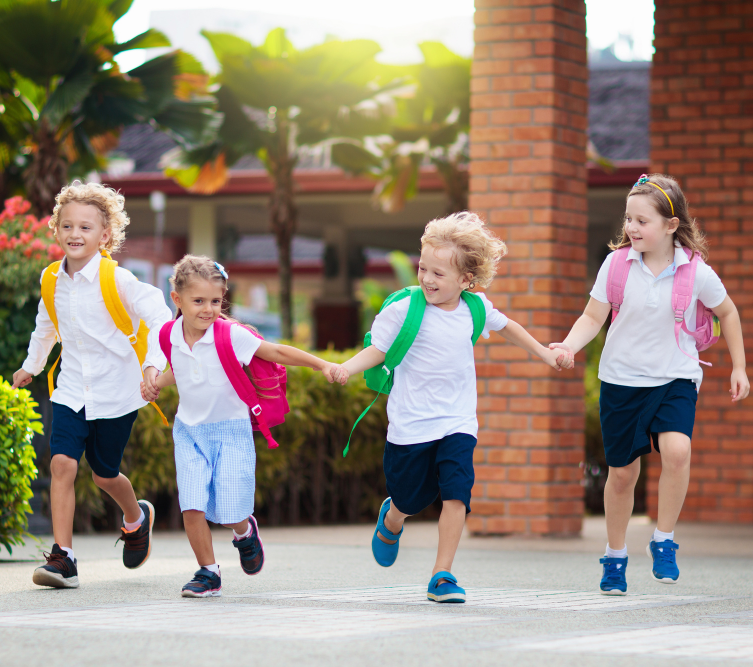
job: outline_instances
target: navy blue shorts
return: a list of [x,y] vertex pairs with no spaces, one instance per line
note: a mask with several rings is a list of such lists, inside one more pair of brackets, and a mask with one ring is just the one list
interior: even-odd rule
[[655,449],[659,451],[658,434],[665,432],[680,432],[692,439],[697,398],[696,384],[688,379],[677,379],[665,385],[654,387],[629,387],[602,382],[600,397],[600,419],[607,464],[611,467],[625,467],[642,455],[650,453],[652,438]]
[[113,478],[118,476],[120,463],[138,412],[134,411],[120,417],[109,419],[99,419],[87,421],[84,408],[77,412],[64,405],[52,402],[53,416],[50,441],[51,457],[62,454],[79,461],[83,453],[93,472],[102,478]]
[[384,456],[384,469],[387,485],[387,491],[395,507],[404,514],[415,515],[433,503],[440,493],[443,500],[460,500],[465,504],[467,514],[470,510],[471,490],[475,480],[473,464],[473,454],[477,439],[469,434],[455,433],[438,440],[410,445],[395,445],[387,441]]

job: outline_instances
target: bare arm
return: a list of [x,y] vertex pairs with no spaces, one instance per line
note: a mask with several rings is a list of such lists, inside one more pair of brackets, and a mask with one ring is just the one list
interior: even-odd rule
[[342,366],[349,374],[356,374],[383,363],[386,355],[373,345],[372,345],[357,354],[349,360],[345,362]]
[[560,372],[561,368],[558,364],[558,358],[565,356],[561,350],[552,350],[540,344],[528,333],[524,327],[512,320],[508,320],[507,325],[502,329],[498,333],[507,340],[530,353],[541,358],[546,363]]
[[590,298],[583,314],[575,323],[563,343],[554,345],[565,345],[575,354],[585,347],[598,334],[611,311],[611,305],[608,303],[603,303],[597,300]]
[[171,367],[166,372],[159,375],[156,379],[155,383],[158,389],[161,389],[168,386],[175,384],[175,378]]
[[749,393],[750,385],[746,372],[745,352],[740,318],[736,306],[728,295],[721,304],[712,310],[719,320],[732,359],[733,369],[731,377],[731,386],[730,393],[734,402],[744,399]]
[[262,359],[288,366],[299,366],[312,368],[317,371],[321,371],[327,378],[330,383],[337,381],[344,385],[348,376],[340,377],[337,371],[340,365],[325,361],[309,353],[291,346],[262,341],[255,354]]

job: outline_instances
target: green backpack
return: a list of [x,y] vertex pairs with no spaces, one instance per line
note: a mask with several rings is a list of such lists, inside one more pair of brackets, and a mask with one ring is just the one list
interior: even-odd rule
[[[347,455],[352,434],[358,424],[377,400],[380,393],[389,394],[394,383],[394,369],[400,364],[413,343],[420,328],[427,303],[420,286],[409,286],[392,294],[383,302],[380,312],[389,305],[405,298],[410,298],[408,312],[399,333],[386,353],[383,364],[364,371],[367,387],[378,392],[371,404],[363,411],[354,424],[343,455]],[[475,345],[483,330],[486,322],[486,311],[482,299],[474,293],[463,291],[460,295],[470,309],[473,322],[472,344]],[[364,337],[364,349],[372,345],[370,330]]]

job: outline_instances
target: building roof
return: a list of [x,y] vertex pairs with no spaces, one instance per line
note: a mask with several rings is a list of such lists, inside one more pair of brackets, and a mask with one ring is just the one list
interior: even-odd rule
[[592,65],[590,69],[589,88],[589,137],[602,157],[615,161],[631,161],[640,160],[649,162],[649,122],[650,62],[607,62]]

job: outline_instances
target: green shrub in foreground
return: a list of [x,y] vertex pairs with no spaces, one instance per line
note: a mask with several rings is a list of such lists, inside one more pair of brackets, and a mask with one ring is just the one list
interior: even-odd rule
[[27,531],[28,523],[27,514],[32,513],[29,501],[33,494],[29,483],[36,478],[35,451],[31,443],[34,433],[42,433],[42,425],[39,420],[40,416],[34,409],[38,404],[32,400],[30,391],[23,389],[13,390],[7,381],[1,380],[0,385],[0,544],[12,554],[12,545],[24,544],[24,537],[28,535]]

